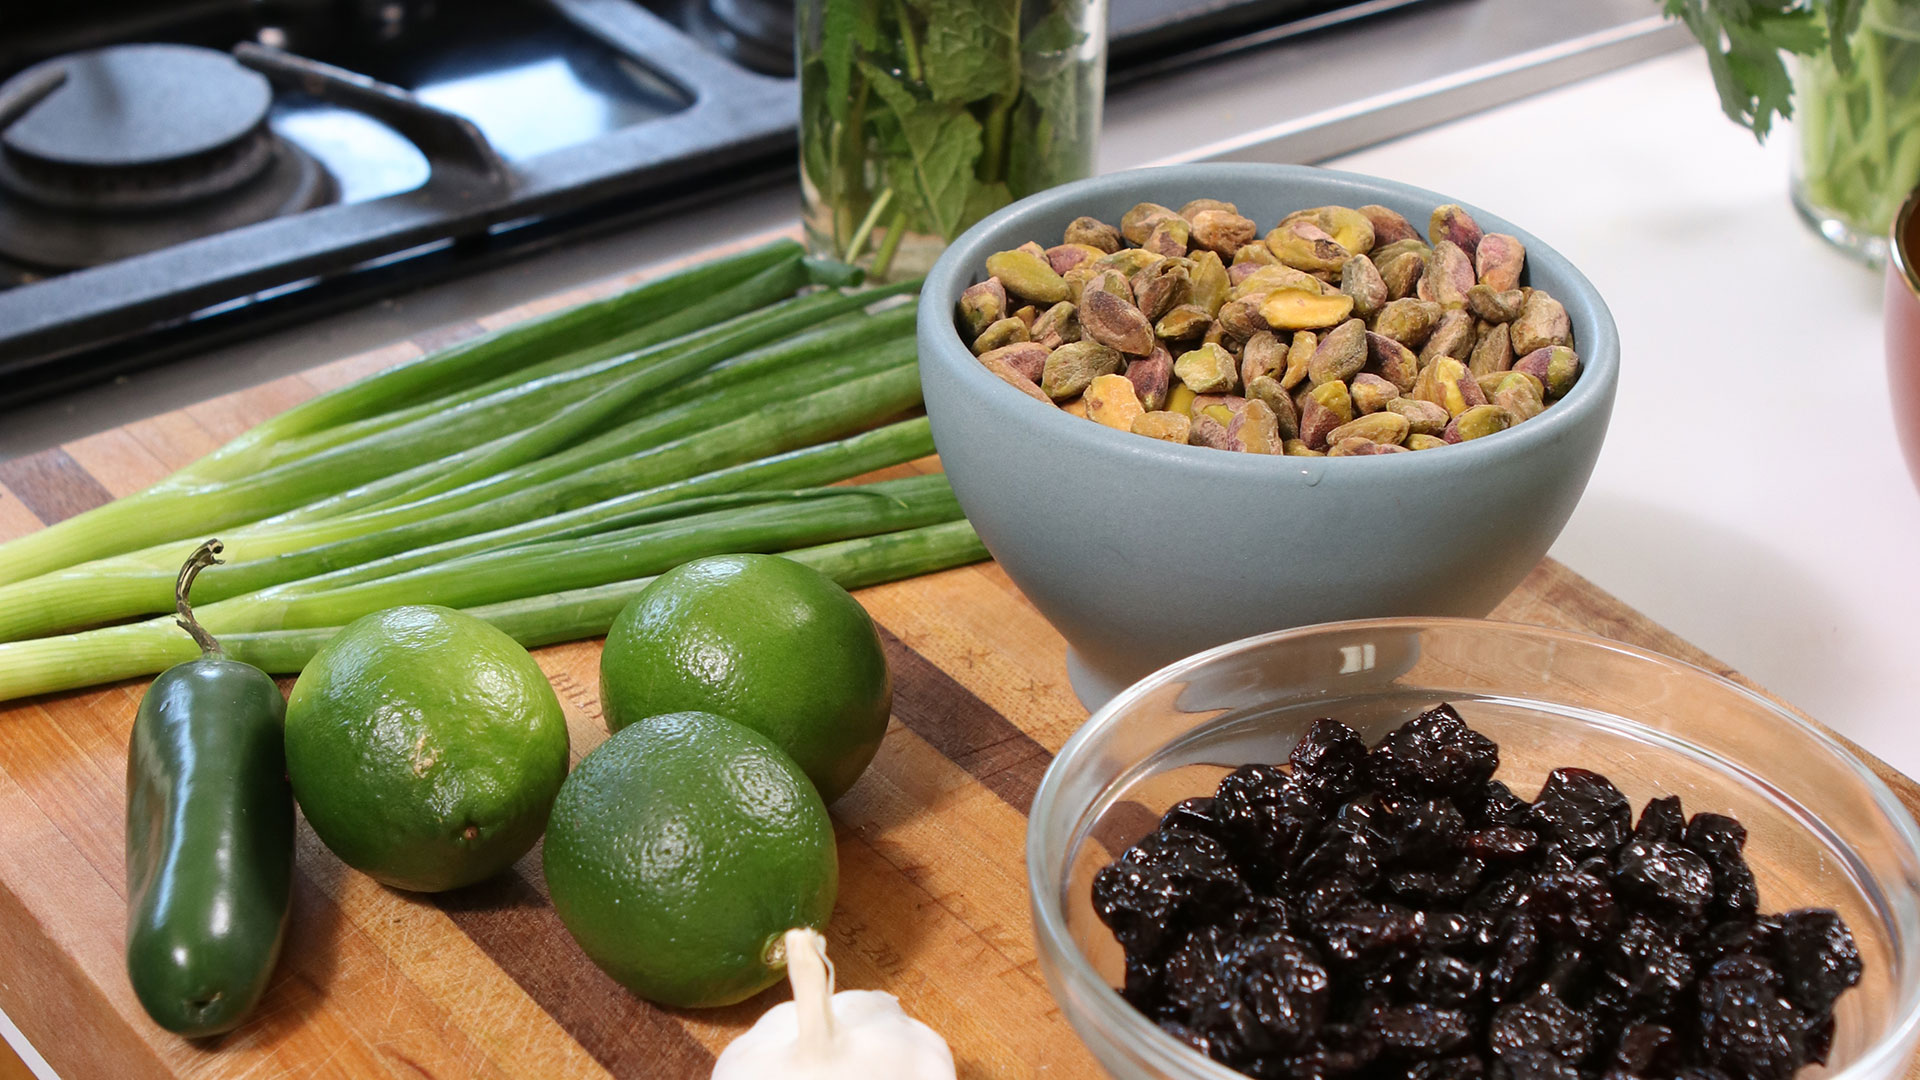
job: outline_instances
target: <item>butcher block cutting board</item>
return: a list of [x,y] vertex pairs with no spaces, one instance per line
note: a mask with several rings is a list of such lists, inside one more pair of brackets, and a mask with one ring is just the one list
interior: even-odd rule
[[[124,970],[124,771],[129,730],[144,681],[0,706],[0,1007],[67,1080],[180,1077],[637,1078],[706,1078],[719,1049],[787,991],[781,986],[729,1010],[686,1012],[656,1008],[633,997],[594,967],[571,941],[546,898],[537,848],[506,876],[454,893],[426,897],[388,889],[345,867],[301,824],[292,928],[274,983],[258,1012],[242,1030],[214,1043],[187,1043],[153,1026],[135,1000]],[[827,932],[842,988],[885,988],[950,1040],[963,1078],[1101,1076],[1045,990],[1030,931],[1022,849],[1030,800],[1052,756],[1087,716],[1064,678],[1065,643],[993,563],[864,590],[857,595],[880,624],[897,684],[893,720],[878,758],[859,784],[833,806],[841,871],[839,903]],[[0,464],[0,540],[19,535],[146,486],[294,403],[426,350],[632,283],[634,274]],[[1596,633],[1741,677],[1561,566],[1547,560],[1506,600],[1494,617]],[[598,641],[538,650],[567,714],[575,762],[607,736],[596,700]],[[1920,786],[1861,753],[1909,807],[1920,813]]]

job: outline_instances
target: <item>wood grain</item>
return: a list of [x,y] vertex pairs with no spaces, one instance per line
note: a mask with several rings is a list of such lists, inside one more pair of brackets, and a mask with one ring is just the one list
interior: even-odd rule
[[[0,1006],[68,1080],[134,1077],[541,1077],[704,1078],[720,1048],[786,991],[779,987],[735,1008],[695,1013],[661,1009],[632,997],[592,965],[569,939],[546,898],[538,848],[508,874],[461,892],[426,898],[386,889],[342,865],[301,825],[293,935],[261,1013],[241,1031],[212,1043],[185,1043],[152,1026],[134,999],[124,973],[123,779],[127,738],[141,682],[0,706]],[[880,624],[897,685],[893,724],[872,769],[834,808],[843,887],[829,933],[842,987],[886,988],[950,1039],[965,1078],[1100,1076],[1044,988],[1028,924],[1023,848],[1027,808],[1051,758],[1086,716],[1064,679],[1065,644],[995,565],[985,564],[861,591],[859,597]],[[636,273],[131,425],[0,466],[0,539],[21,534],[147,484],[293,403],[440,344],[632,283]],[[1743,678],[1556,563],[1542,563],[1494,616],[1600,634]],[[535,655],[561,695],[576,761],[606,736],[596,700],[598,643],[543,648]],[[1920,807],[1920,786],[1862,754],[1910,806]],[[22,1069],[0,1050],[0,1080],[14,1080]],[[931,458],[896,472],[938,469]]]
[[31,1073],[19,1055],[4,1041],[0,1041],[0,1080],[33,1080]]

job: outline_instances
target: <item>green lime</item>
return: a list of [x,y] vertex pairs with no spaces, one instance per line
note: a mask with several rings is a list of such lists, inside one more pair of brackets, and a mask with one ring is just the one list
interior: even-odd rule
[[437,606],[403,606],[368,615],[350,624],[323,646],[301,674],[289,697],[286,721],[286,767],[298,802],[318,837],[346,863],[391,886],[422,891],[440,891],[479,881],[509,866],[538,840],[568,764],[568,733],[562,709],[548,681],[526,650],[497,628],[461,612]]
[[676,1007],[711,1007],[742,1001],[778,980],[781,968],[769,962],[769,951],[788,929],[825,926],[838,888],[833,827],[819,795],[791,758],[765,736],[711,713],[685,712],[646,718],[619,731],[585,757],[560,789],[543,849],[545,873],[555,911],[589,957],[612,977],[645,999]]
[[829,804],[850,788],[875,755],[888,723],[893,688],[875,624],[858,602],[829,578],[805,565],[777,556],[748,554],[710,557],[687,563],[658,577],[621,612],[610,629],[601,660],[601,704],[611,730],[652,715],[687,710],[711,711],[767,735],[800,765]]

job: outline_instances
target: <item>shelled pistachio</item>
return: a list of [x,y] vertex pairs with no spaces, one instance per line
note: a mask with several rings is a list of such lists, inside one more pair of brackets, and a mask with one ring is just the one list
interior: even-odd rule
[[1201,197],[1178,208],[1141,202],[1112,223],[1090,216],[1075,218],[1051,248],[1032,241],[988,257],[987,278],[963,291],[955,326],[987,369],[1029,397],[1114,428],[1155,439],[1249,453],[1347,457],[1432,449],[1493,435],[1540,415],[1573,389],[1581,370],[1567,311],[1555,298],[1526,284],[1526,251],[1517,236],[1483,230],[1466,209],[1453,203],[1432,209],[1423,229],[1389,206],[1314,206],[1289,213],[1265,232],[1233,203]]

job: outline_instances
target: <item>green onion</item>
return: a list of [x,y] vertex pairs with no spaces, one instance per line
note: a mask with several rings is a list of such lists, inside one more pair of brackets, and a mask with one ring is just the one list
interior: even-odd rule
[[[336,445],[304,450],[295,457],[228,481],[209,480],[206,472],[192,467],[150,488],[0,546],[0,583],[20,580],[45,571],[170,540],[182,539],[241,522],[258,520],[482,442],[539,419],[598,388],[593,378],[632,360],[630,354],[670,329],[669,339],[710,324],[714,319],[757,314],[761,318],[727,328],[734,338],[728,346],[710,345],[670,368],[657,386],[705,367],[749,343],[766,340],[794,327],[755,311],[804,282],[805,273],[797,259],[761,272],[745,283],[635,332],[597,368],[556,373],[541,372],[543,377],[447,405],[444,398],[410,421]],[[805,325],[862,302],[866,298],[824,294],[795,301]]]
[[[535,542],[471,555],[385,577],[315,593],[285,585],[195,608],[200,623],[216,635],[342,625],[364,614],[401,604],[428,603],[473,607],[629,580],[657,573],[694,558],[728,552],[774,552],[956,520],[961,513],[943,474],[848,488],[820,489],[800,500],[713,511],[579,539]],[[0,645],[0,701],[157,672],[195,653],[196,646],[167,618]]]
[[728,289],[769,268],[800,259],[805,251],[798,243],[783,239],[740,253],[713,259],[641,284],[619,294],[533,318],[395,366],[316,397],[269,419],[189,468],[198,475],[221,476],[220,466],[263,446],[438,397],[523,368],[536,361],[605,345],[638,327],[648,326],[712,293]]
[[[585,434],[626,413],[657,411],[660,391],[760,343],[785,337],[789,340],[765,350],[785,355],[789,363],[839,345],[853,328],[873,320],[847,311],[866,302],[865,298],[839,293],[820,293],[775,304],[703,331],[645,350],[624,354],[548,380],[500,390],[484,399],[458,404],[455,409],[485,408],[468,426],[513,424],[518,413],[547,410],[545,417],[500,438],[394,473],[276,516],[275,520],[300,521],[414,501],[480,480],[578,443]],[[445,414],[423,416],[403,426],[355,442],[364,458],[421,452],[438,443],[446,455],[451,425]],[[328,456],[347,452],[333,447]]]
[[[986,560],[990,556],[969,523],[963,520],[784,552],[784,556],[814,568],[851,590]],[[655,578],[641,578],[469,608],[467,612],[500,628],[528,648],[605,635],[617,614]],[[297,674],[339,627],[228,634],[221,641],[229,657],[277,674]]]
[[851,587],[974,560],[985,555],[942,474],[841,487],[844,482],[933,452],[926,419],[900,419],[920,404],[911,282],[858,294],[842,290],[859,271],[801,259],[796,245],[776,244],[429,356],[313,399],[144,491],[0,547],[0,700],[155,672],[191,654],[194,644],[165,617],[123,622],[168,611],[183,547],[218,531],[231,561],[200,576],[195,599],[200,622],[283,670],[297,666],[340,625],[393,604],[436,603],[470,609],[532,645],[598,633],[650,576],[703,554],[794,551]]
[[[932,453],[928,422],[921,417],[853,436],[674,480],[545,517],[552,503],[538,495],[473,507],[429,519],[270,556],[237,557],[245,548],[228,543],[230,561],[206,568],[195,581],[196,602],[207,603],[272,586],[353,568],[357,574],[377,577],[445,559],[559,533],[567,529],[615,521],[634,512],[716,494],[829,484]],[[0,588],[0,640],[12,640],[169,610],[177,571],[107,559]]]
[[[541,501],[515,503],[532,513],[550,513],[671,479],[660,467],[671,462],[690,469],[684,476],[801,444],[795,437],[832,438],[905,410],[919,402],[911,339],[903,339],[847,355],[778,370],[728,390],[641,418],[580,446],[452,491],[399,506],[313,521],[290,520],[288,516],[224,532],[223,539],[236,562],[366,535],[529,491]],[[141,565],[172,574],[190,547],[176,543],[79,565],[61,573],[85,574]],[[778,425],[795,424],[789,432]]]

